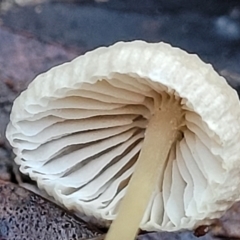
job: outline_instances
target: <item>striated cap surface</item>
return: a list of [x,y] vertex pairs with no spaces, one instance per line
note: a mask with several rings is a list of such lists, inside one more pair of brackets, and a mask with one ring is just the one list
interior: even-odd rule
[[67,207],[104,220],[111,220],[115,218],[121,200],[124,196],[144,139],[144,133],[149,120],[154,113],[154,105],[156,101],[167,101],[169,95],[181,100],[181,107],[186,111],[183,137],[170,152],[168,162],[164,173],[162,186],[157,186],[145,214],[140,227],[145,230],[166,230],[171,231],[185,228],[190,229],[203,220],[218,217],[235,201],[240,199],[240,170],[239,166],[240,118],[239,100],[235,91],[213,70],[212,66],[204,63],[195,55],[191,55],[179,49],[164,43],[147,43],[140,41],[126,43],[120,42],[108,48],[103,47],[88,53],[38,76],[15,101],[13,107],[6,135],[14,150],[17,162],[22,172],[27,174],[52,196]]

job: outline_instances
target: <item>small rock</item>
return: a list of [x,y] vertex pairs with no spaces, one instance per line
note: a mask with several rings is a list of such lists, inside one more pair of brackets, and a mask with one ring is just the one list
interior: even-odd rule
[[47,240],[52,239],[56,240],[60,239],[69,240],[94,239],[101,239],[102,235],[100,231],[94,227],[89,225],[82,220],[67,212],[55,204],[29,191],[14,184],[0,181],[0,239],[9,240],[21,240],[25,239],[32,240],[36,239],[43,240]]

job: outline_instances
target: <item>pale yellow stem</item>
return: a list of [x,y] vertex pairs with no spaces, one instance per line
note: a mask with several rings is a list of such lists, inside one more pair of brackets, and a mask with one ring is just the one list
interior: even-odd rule
[[[145,211],[157,184],[160,186],[162,185],[162,177],[170,149],[176,138],[179,124],[182,118],[182,113],[181,108],[178,103],[176,103],[163,110],[159,109],[158,108],[152,117],[146,130],[143,146],[136,164],[136,168],[133,174],[128,187],[127,192],[120,206],[116,220],[114,220],[106,236],[105,240],[134,240],[138,232],[139,227]],[[156,182],[160,180],[160,182]]]

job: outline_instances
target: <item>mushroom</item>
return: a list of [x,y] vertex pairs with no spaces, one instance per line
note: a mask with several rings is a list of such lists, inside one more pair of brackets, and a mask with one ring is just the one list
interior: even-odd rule
[[37,181],[39,187],[46,190],[48,194],[67,207],[107,222],[113,220],[106,240],[133,240],[139,228],[149,231],[173,231],[181,229],[191,229],[199,224],[220,216],[236,201],[240,199],[240,170],[239,166],[240,118],[239,100],[236,92],[213,69],[211,65],[203,63],[197,56],[163,43],[148,43],[141,41],[125,43],[121,42],[107,48],[103,47],[88,53],[38,76],[20,96],[15,100],[6,134],[16,154],[15,160],[20,166],[21,171]]

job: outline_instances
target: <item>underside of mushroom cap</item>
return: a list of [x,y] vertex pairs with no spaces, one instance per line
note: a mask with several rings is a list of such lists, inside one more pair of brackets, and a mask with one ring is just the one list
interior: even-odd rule
[[20,96],[15,100],[11,115],[11,120],[6,133],[16,155],[16,161],[20,166],[21,171],[37,181],[38,185],[70,209],[75,209],[102,219],[111,220],[115,218],[120,203],[125,194],[127,186],[143,143],[145,130],[152,115],[157,101],[167,101],[173,98],[180,101],[185,113],[185,126],[182,133],[183,137],[170,152],[163,178],[163,185],[156,187],[142,221],[141,228],[145,230],[166,230],[170,231],[192,227],[201,220],[219,217],[232,203],[240,198],[240,170],[239,166],[240,118],[239,102],[236,92],[213,70],[212,66],[204,63],[195,55],[191,55],[181,50],[164,43],[146,43],[139,40],[128,43],[118,43],[108,48],[103,47],[79,57],[69,63],[64,64],[38,76]]

